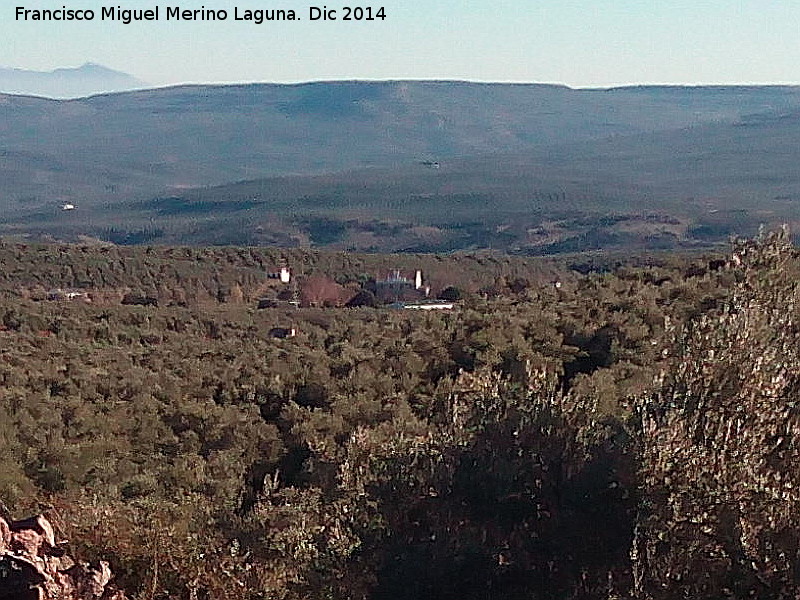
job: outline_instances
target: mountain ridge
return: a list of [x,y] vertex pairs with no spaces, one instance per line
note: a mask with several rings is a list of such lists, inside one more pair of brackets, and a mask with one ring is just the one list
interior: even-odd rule
[[[383,232],[398,229],[385,223],[401,221],[403,229],[477,226],[479,214],[500,231],[512,232],[498,240],[484,229],[468,241],[468,247],[487,245],[523,251],[530,246],[525,227],[537,229],[536,221],[583,222],[586,215],[658,214],[683,224],[667,228],[680,239],[693,243],[686,229],[707,224],[708,210],[727,211],[726,204],[753,212],[740,226],[750,230],[758,212],[794,219],[794,201],[773,202],[772,197],[794,198],[797,194],[793,165],[799,139],[800,87],[790,86],[647,87],[584,90],[546,84],[507,84],[405,80],[370,82],[354,80],[292,84],[190,85],[99,95],[66,102],[0,94],[0,232],[51,234],[59,236],[96,235],[109,230],[170,232],[169,243],[235,243],[237,231],[253,243],[314,243],[333,239],[344,248],[396,250],[421,245],[362,236],[363,222]],[[355,236],[319,234],[321,219],[334,223],[338,232],[355,218]],[[441,243],[422,243],[423,248],[454,249],[462,242],[438,232]],[[60,214],[61,204],[77,204],[81,219]],[[710,203],[708,209],[686,208],[692,196]],[[266,236],[252,233],[258,227],[273,232]],[[212,232],[215,222],[228,234]],[[143,239],[139,234],[118,239]]]
[[40,71],[8,67],[0,67],[0,92],[6,94],[21,95],[54,99],[71,99],[88,97],[96,94],[125,91],[146,87],[146,83],[126,73],[109,68],[97,63],[88,62],[78,67],[59,67],[49,71]]

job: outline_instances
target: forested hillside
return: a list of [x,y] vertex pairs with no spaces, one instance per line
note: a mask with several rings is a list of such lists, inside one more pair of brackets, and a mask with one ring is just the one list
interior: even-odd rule
[[789,86],[655,87],[580,89],[549,85],[480,84],[454,81],[347,81],[284,85],[191,86],[131,92],[64,101],[0,94],[0,235],[22,241],[109,242],[120,244],[282,246],[365,252],[448,252],[492,249],[522,255],[542,255],[591,250],[713,249],[732,236],[754,236],[760,224],[797,223],[800,183],[795,166],[800,158],[800,88]]
[[[797,433],[797,279],[800,257],[782,233],[736,244],[726,258],[653,257],[592,272],[588,264],[475,256],[379,257],[243,249],[119,248],[0,245],[0,500],[12,518],[43,510],[80,559],[110,558],[117,585],[136,598],[459,598],[784,598],[798,595]],[[461,293],[454,311],[428,312],[362,307],[256,308],[271,284],[265,274],[289,262],[301,281],[323,276],[354,293],[380,269],[419,267]],[[146,306],[122,302],[133,292],[156,300]],[[270,331],[292,326],[297,336],[278,339]]]

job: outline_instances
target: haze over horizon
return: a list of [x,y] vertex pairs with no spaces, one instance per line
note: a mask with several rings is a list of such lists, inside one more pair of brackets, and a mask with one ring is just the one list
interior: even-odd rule
[[800,86],[800,82],[741,82],[727,83],[639,82],[630,82],[612,85],[571,85],[557,81],[505,81],[462,78],[425,77],[347,78],[338,79],[328,78],[291,81],[244,80],[216,81],[183,81],[155,84],[139,78],[136,74],[111,68],[97,61],[88,61],[79,65],[60,65],[48,70],[36,70],[0,64],[0,94],[13,94],[36,95],[58,99],[80,98],[85,94],[53,93],[37,93],[28,91],[8,90],[2,88],[3,75],[14,74],[29,76],[71,76],[77,80],[83,72],[88,73],[94,70],[110,75],[127,78],[131,83],[130,87],[111,90],[99,90],[85,95],[105,92],[121,92],[137,90],[179,87],[183,85],[214,86],[259,85],[299,85],[315,83],[357,82],[372,83],[399,81],[476,83],[481,84],[537,85],[550,86],[560,86],[575,90],[598,90],[631,87],[779,87],[791,87]]
[[[155,86],[189,83],[292,83],[329,80],[431,79],[561,84],[576,88],[666,84],[685,85],[800,84],[800,46],[795,41],[800,9],[798,3],[714,0],[701,6],[681,1],[664,6],[617,0],[602,8],[584,0],[562,1],[544,0],[532,6],[519,0],[475,3],[467,6],[453,0],[430,3],[412,0],[400,6],[384,5],[387,19],[367,22],[313,22],[308,19],[308,5],[288,0],[280,8],[296,9],[300,22],[266,22],[260,25],[232,20],[234,8],[256,8],[230,0],[203,3],[206,8],[230,10],[231,16],[226,22],[144,22],[127,25],[111,21],[48,23],[16,20],[13,6],[0,11],[0,36],[5,40],[2,60],[9,67],[41,71],[93,62],[134,76]],[[61,8],[62,2],[31,0],[25,8]],[[152,1],[130,0],[125,8],[150,8],[158,4]],[[106,4],[89,0],[80,7],[98,9]]]

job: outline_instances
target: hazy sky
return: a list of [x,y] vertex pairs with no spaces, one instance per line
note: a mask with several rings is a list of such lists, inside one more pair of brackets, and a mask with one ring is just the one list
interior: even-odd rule
[[[360,23],[308,21],[308,6],[335,8],[356,3],[243,0],[166,2],[133,0],[103,3],[96,0],[4,0],[0,9],[0,66],[45,70],[93,61],[134,75],[150,83],[262,81],[279,82],[338,79],[444,78],[473,80],[564,83],[573,86],[602,86],[639,83],[800,83],[800,2],[796,0],[661,0],[502,0],[498,1],[410,0],[380,4],[361,2],[359,6],[385,7],[386,20]],[[43,23],[15,21],[16,5],[32,9],[93,8],[98,14],[94,22]],[[99,20],[100,7],[148,8],[161,6],[161,21],[128,25]],[[233,21],[233,7],[241,9],[294,8],[303,21],[256,24]],[[167,6],[229,10],[228,22],[166,22],[164,12]]]

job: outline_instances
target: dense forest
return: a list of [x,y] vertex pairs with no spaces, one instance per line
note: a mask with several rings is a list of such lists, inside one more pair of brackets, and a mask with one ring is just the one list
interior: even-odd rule
[[[16,518],[43,511],[76,557],[110,560],[118,586],[136,599],[560,599],[787,598],[800,594],[800,448],[798,288],[800,255],[784,230],[734,244],[726,256],[653,256],[622,260],[586,256],[530,260],[486,254],[380,256],[253,248],[163,248],[0,243],[0,514]],[[395,310],[378,303],[351,303],[389,269],[422,269],[434,297],[447,294],[457,305],[449,311]],[[284,265],[293,269],[295,288],[268,277]],[[272,335],[275,328],[294,328],[291,338]]]

